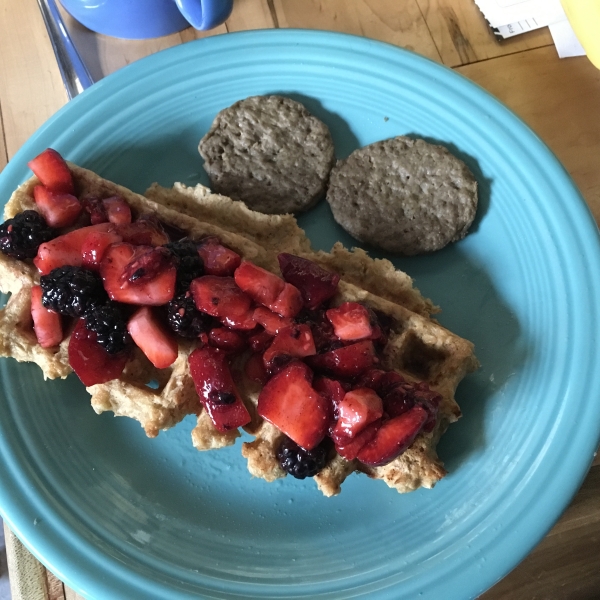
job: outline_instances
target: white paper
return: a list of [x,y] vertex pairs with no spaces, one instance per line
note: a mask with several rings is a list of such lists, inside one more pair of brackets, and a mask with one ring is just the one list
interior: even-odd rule
[[549,25],[545,21],[540,21],[534,17],[530,18],[505,25],[494,27],[495,33],[505,39]]
[[539,27],[545,26],[555,22],[564,20],[566,16],[559,0],[474,0],[490,24],[491,27],[498,28],[509,25],[514,25],[522,21],[533,19],[540,23]]
[[550,25],[549,28],[557,51],[560,58],[565,58],[570,57],[587,55],[585,50],[579,41],[568,20],[564,20]]

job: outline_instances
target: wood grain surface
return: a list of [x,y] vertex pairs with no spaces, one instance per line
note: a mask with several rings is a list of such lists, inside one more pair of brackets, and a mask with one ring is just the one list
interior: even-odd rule
[[[97,80],[131,62],[162,49],[208,35],[263,28],[304,28],[340,31],[380,40],[408,49],[451,67],[491,92],[513,110],[551,147],[578,185],[597,221],[600,221],[600,72],[584,57],[559,60],[547,28],[500,42],[494,37],[472,0],[236,0],[234,10],[226,24],[206,34],[191,29],[163,38],[144,41],[118,40],[94,34],[67,17],[66,23],[93,77]],[[515,570],[482,596],[482,600],[591,600],[600,599],[600,460],[597,455],[587,478],[564,515],[532,553]],[[38,127],[68,101],[36,0],[0,0],[0,170]],[[14,600],[83,600],[37,562],[8,530],[7,543]]]

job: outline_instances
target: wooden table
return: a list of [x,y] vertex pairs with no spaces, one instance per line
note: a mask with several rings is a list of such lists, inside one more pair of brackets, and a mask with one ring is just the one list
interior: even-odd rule
[[[412,50],[452,68],[486,88],[523,118],[559,157],[578,185],[598,222],[600,218],[600,72],[584,57],[559,60],[547,28],[500,42],[495,39],[472,0],[237,0],[229,21],[207,34],[188,29],[178,34],[147,41],[123,41],[94,34],[67,17],[67,25],[91,73],[96,80],[145,55],[201,37],[249,29],[297,27],[339,31],[381,40]],[[40,125],[68,101],[36,0],[0,0],[0,170]],[[487,600],[567,599],[588,600],[600,598],[600,461],[598,456],[578,495],[552,530],[524,562],[480,598]],[[7,532],[10,571],[14,600],[73,600],[80,598],[30,556],[13,535]]]

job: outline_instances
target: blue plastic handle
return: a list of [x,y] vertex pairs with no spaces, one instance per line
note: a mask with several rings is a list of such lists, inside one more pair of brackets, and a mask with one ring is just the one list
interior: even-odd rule
[[175,0],[177,6],[182,14],[193,27],[199,30],[209,30],[221,24],[228,18],[232,11],[233,5],[233,0]]

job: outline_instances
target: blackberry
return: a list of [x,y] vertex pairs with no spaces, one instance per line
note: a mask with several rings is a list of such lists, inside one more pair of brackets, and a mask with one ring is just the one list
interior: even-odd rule
[[27,210],[0,224],[0,251],[8,255],[21,260],[29,258],[34,258],[37,254],[40,245],[56,237],[57,232],[48,226],[43,216],[34,210]]
[[282,468],[289,474],[298,479],[304,479],[315,475],[324,468],[329,459],[329,455],[330,445],[326,439],[311,450],[305,450],[288,437],[284,437],[277,450],[277,457]]
[[42,304],[47,308],[64,315],[75,317],[82,317],[93,307],[107,302],[108,298],[99,275],[87,269],[73,266],[64,266],[53,269],[48,275],[40,276],[40,284],[42,288]]
[[207,332],[213,327],[213,319],[208,315],[198,310],[190,293],[189,292],[184,294],[180,294],[174,297],[167,305],[167,319],[171,328],[179,335],[186,338],[196,338],[202,333]]
[[125,349],[131,340],[130,336],[127,330],[127,323],[118,305],[112,302],[108,302],[105,304],[94,306],[85,313],[85,324],[87,329],[96,333],[98,343],[110,354],[116,354]]
[[192,280],[204,274],[204,267],[203,262],[198,252],[196,243],[186,237],[176,242],[172,242],[165,245],[177,259],[177,279],[176,283],[178,292],[183,293],[188,290]]

